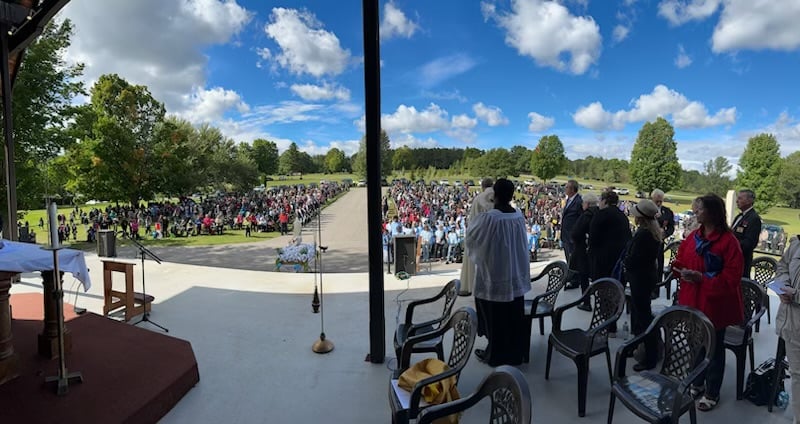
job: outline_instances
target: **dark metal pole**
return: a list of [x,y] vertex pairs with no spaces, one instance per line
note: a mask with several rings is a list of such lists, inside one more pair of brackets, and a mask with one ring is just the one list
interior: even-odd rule
[[7,211],[6,218],[4,222],[4,236],[9,240],[18,241],[17,220],[17,205],[14,148],[13,133],[12,106],[12,94],[9,63],[8,25],[3,23],[0,27],[0,71],[2,79],[3,119],[4,128],[5,178],[7,189]]
[[367,176],[368,247],[369,251],[369,313],[370,347],[369,359],[373,363],[383,363],[385,358],[384,282],[382,265],[381,194],[380,109],[380,61],[379,38],[379,0],[363,0],[364,71],[365,89],[366,154]]

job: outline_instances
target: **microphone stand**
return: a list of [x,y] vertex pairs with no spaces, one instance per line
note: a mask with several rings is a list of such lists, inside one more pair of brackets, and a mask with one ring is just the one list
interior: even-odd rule
[[166,332],[170,331],[165,327],[160,325],[149,318],[149,313],[147,310],[147,297],[145,279],[145,271],[144,266],[146,257],[148,257],[156,262],[156,263],[161,264],[162,260],[154,253],[130,235],[123,232],[122,235],[134,244],[139,250],[139,255],[141,260],[142,270],[142,306],[144,311],[141,320],[132,325],[137,325],[146,322],[151,324]]

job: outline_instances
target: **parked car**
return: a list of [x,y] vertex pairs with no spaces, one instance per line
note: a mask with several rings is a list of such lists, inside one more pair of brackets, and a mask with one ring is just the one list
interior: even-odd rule
[[465,179],[464,184],[467,186],[475,186],[475,184],[474,180],[470,179],[466,180]]
[[443,179],[439,181],[439,184],[444,186],[448,186],[449,185],[449,181],[447,179]]
[[637,191],[635,196],[636,198],[645,199],[647,198],[647,196],[644,192],[640,191]]
[[583,186],[583,188],[588,190],[592,190],[594,189],[593,185],[589,184],[587,184]]
[[613,191],[619,195],[627,195],[629,194],[629,190],[626,188],[614,188]]
[[454,182],[454,186],[459,187],[463,185],[462,181],[460,180],[455,180]]
[[366,180],[359,180],[357,183],[357,187],[366,187]]

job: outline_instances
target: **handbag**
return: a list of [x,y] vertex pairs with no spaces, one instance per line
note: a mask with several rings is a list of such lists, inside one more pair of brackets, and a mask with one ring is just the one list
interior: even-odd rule
[[[772,388],[775,381],[776,371],[774,358],[769,358],[760,365],[748,375],[743,396],[757,406],[763,406],[767,404],[772,393]],[[778,405],[778,395],[785,390],[783,378],[778,381],[778,390],[775,391],[775,399],[772,399],[773,405]]]

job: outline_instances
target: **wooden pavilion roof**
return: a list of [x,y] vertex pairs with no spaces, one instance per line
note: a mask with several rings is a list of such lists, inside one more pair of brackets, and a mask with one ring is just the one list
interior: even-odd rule
[[70,0],[0,0],[1,3],[7,3],[3,6],[13,8],[21,18],[15,23],[11,23],[10,34],[8,38],[9,48],[9,65],[12,87],[23,58],[24,51],[42,32],[45,26],[59,10],[60,11]]

